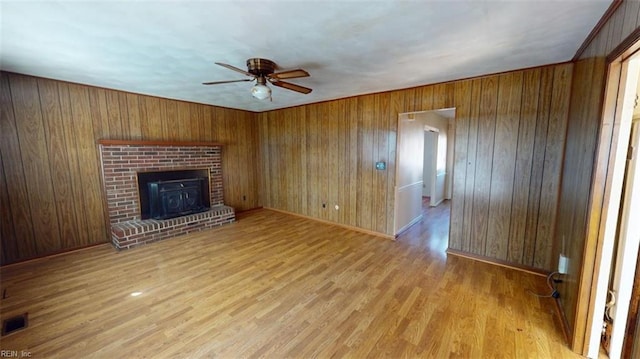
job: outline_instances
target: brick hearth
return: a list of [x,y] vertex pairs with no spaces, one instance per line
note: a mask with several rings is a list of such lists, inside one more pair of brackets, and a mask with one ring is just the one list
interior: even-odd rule
[[[168,143],[145,141],[117,141],[103,140],[99,142],[104,185],[113,245],[118,249],[129,248],[182,234],[210,228],[235,221],[235,214],[232,208],[224,205],[221,160],[221,145],[210,143]],[[211,207],[210,211],[165,220],[141,219],[137,179],[137,172],[179,170],[188,169],[208,169]]]

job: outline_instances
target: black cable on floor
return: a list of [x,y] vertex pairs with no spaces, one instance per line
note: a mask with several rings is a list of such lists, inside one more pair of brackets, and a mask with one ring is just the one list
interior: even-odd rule
[[539,294],[534,292],[530,290],[528,290],[529,293],[536,296],[540,298],[559,298],[560,295],[556,288],[554,284],[555,283],[562,282],[559,280],[553,279],[554,276],[560,274],[559,272],[551,272],[547,277],[547,284],[550,289],[552,292],[549,294]]

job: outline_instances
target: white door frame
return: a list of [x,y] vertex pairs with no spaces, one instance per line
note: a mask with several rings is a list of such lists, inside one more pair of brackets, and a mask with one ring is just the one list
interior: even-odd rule
[[638,249],[640,245],[640,221],[631,217],[634,213],[636,217],[640,211],[640,169],[638,163],[638,149],[640,145],[640,137],[638,131],[638,121],[634,121],[631,141],[634,151],[632,159],[627,163],[626,180],[624,187],[624,197],[620,225],[618,248],[616,259],[616,267],[614,273],[613,289],[616,294],[616,301],[611,314],[613,321],[609,353],[611,358],[616,358],[621,356],[625,337],[627,320],[633,287],[638,254]]
[[[611,126],[611,134],[606,179],[598,239],[600,247],[600,253],[594,269],[596,275],[594,279],[595,289],[593,300],[588,313],[590,324],[587,335],[587,356],[591,358],[598,358],[605,306],[609,289],[609,280],[612,269],[613,250],[616,242],[624,176],[626,165],[626,157],[629,141],[635,98],[640,70],[640,55],[635,54],[624,59],[620,59],[610,65],[604,109],[605,117],[602,127]],[[618,324],[613,326],[616,333],[612,333],[611,359],[619,357],[626,324],[626,314],[622,310],[616,320]],[[635,270],[635,263],[638,249],[637,244],[632,258],[627,256],[623,261],[628,264],[633,262],[633,274]],[[626,242],[622,240],[618,245],[624,248],[626,244],[633,245],[633,241]],[[607,122],[606,114],[613,114],[613,123]],[[624,295],[626,283],[618,290]],[[616,89],[615,84],[619,78],[619,83]],[[633,281],[629,281],[628,285],[633,286]],[[605,142],[598,146],[606,146]],[[622,260],[619,256],[617,261]]]

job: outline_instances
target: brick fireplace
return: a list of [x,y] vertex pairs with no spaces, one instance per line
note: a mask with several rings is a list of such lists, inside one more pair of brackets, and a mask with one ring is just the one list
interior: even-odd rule
[[[210,228],[235,221],[235,214],[232,208],[224,205],[221,159],[222,145],[214,143],[102,140],[98,142],[101,159],[103,181],[106,198],[112,243],[118,249],[129,248],[183,234]],[[208,186],[202,186],[209,194],[206,208],[197,212],[166,219],[143,218],[142,214],[150,211],[146,208],[141,208],[141,194],[138,188],[140,176],[162,172],[172,173],[186,173],[198,171],[208,177]]]

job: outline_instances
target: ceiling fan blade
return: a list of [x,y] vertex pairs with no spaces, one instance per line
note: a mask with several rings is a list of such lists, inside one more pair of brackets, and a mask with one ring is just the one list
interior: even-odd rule
[[280,87],[298,92],[305,94],[311,93],[312,89],[286,82],[278,81],[272,81],[271,83],[275,86]]
[[221,84],[238,82],[242,82],[253,81],[253,79],[244,79],[240,80],[236,80],[222,81],[206,82],[202,83],[204,85],[210,85]]
[[225,68],[226,68],[243,74],[249,76],[254,76],[254,75],[246,71],[239,68],[235,67],[231,65],[226,64],[217,62],[214,63]]
[[270,78],[275,79],[286,79],[295,78],[308,77],[310,76],[308,72],[302,69],[294,69],[296,70],[292,70],[275,73],[268,75]]

